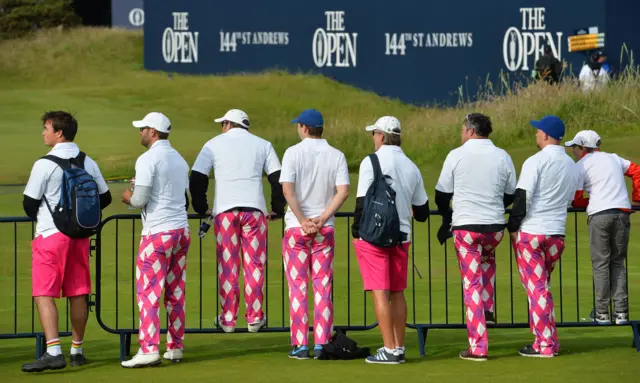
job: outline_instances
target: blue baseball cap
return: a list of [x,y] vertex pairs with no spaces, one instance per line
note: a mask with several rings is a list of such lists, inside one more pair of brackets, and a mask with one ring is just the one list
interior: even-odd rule
[[542,131],[549,136],[555,139],[560,140],[564,139],[565,131],[565,126],[562,120],[556,116],[552,115],[549,115],[544,117],[538,121],[534,120],[530,121],[530,124],[534,127]]
[[311,127],[323,127],[324,121],[321,113],[314,109],[308,109],[301,112],[299,116],[295,119],[290,122],[293,123],[299,123]]

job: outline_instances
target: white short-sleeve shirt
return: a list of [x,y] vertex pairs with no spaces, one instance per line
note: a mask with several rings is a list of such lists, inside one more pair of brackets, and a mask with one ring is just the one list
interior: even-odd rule
[[262,211],[266,216],[267,212],[262,183],[262,177],[263,171],[268,175],[281,170],[281,165],[277,155],[270,142],[254,135],[242,128],[232,128],[227,132],[215,137],[206,143],[199,154],[193,166],[192,170],[208,176],[213,168],[215,180],[215,187],[213,215],[238,207],[246,207],[253,208]]
[[[41,236],[46,237],[59,232],[54,223],[49,210],[46,204],[45,197],[52,209],[60,200],[60,189],[62,184],[63,172],[59,166],[50,160],[44,159],[39,159],[33,166],[28,182],[25,188],[24,195],[37,200],[42,199],[37,215],[37,223],[35,236]],[[97,184],[99,194],[105,194],[108,190],[107,185],[95,161],[86,155],[84,165],[85,170],[93,177]],[[77,145],[73,142],[57,143],[48,154],[64,159],[74,158],[77,157],[80,151]]]
[[504,194],[515,194],[516,182],[516,172],[511,158],[506,151],[497,147],[488,139],[471,139],[460,147],[455,149],[449,153],[444,163],[436,188],[439,192],[448,193],[453,193],[452,207],[453,211],[452,220],[452,226],[475,225],[492,225],[505,223]]
[[[320,216],[328,207],[336,193],[336,186],[346,185],[350,184],[347,162],[344,153],[329,145],[325,139],[316,139],[306,138],[302,142],[287,149],[283,157],[280,183],[288,182],[295,184],[295,193],[301,209],[305,217],[312,218]],[[286,229],[301,226],[293,212],[288,208],[285,217]],[[334,217],[331,217],[324,226],[334,226]]]
[[142,235],[149,235],[167,231],[185,228],[189,226],[187,217],[185,192],[188,188],[188,180],[189,166],[183,158],[170,144],[168,140],[158,140],[144,153],[137,160],[135,166],[135,187],[144,186],[152,188],[148,203],[143,207],[141,212],[143,224]]
[[[392,179],[391,187],[396,193],[396,208],[398,212],[400,223],[400,228],[402,232],[408,235],[411,231],[411,209],[412,205],[421,206],[427,203],[428,198],[420,171],[417,167],[404,153],[400,147],[392,145],[382,145],[376,153],[380,163],[382,174],[387,175]],[[373,181],[374,177],[373,167],[370,159],[367,156],[360,164],[359,176],[357,192],[357,197],[364,197]]]
[[556,145],[549,145],[536,154],[527,159],[523,165],[517,187],[526,191],[528,203],[526,215],[519,230],[530,234],[541,235],[564,235],[568,208],[575,195],[576,188],[578,181],[578,173],[575,162],[566,154],[564,147]]
[[578,176],[579,174],[577,190],[583,190],[589,193],[589,202],[586,212],[590,215],[607,210],[614,209],[630,209],[631,205],[629,201],[629,197],[624,175],[630,167],[631,162],[622,158],[615,154],[595,151],[586,155],[577,162]]

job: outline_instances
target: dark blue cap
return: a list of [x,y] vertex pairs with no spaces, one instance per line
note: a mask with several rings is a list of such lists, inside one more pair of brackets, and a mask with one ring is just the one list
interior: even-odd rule
[[538,121],[533,120],[530,122],[532,126],[542,131],[549,136],[555,139],[560,140],[564,139],[565,131],[565,126],[562,120],[556,116],[552,115],[549,115],[544,117]]
[[325,124],[321,113],[314,109],[307,109],[300,113],[300,115],[295,119],[290,122],[293,123],[299,123],[311,127],[321,127]]

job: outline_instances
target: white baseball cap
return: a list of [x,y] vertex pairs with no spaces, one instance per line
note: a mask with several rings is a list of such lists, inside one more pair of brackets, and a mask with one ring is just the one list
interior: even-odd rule
[[385,116],[378,119],[375,124],[366,127],[366,131],[373,131],[377,130],[386,133],[390,134],[401,135],[401,125],[398,119],[392,116]]
[[240,125],[246,128],[249,128],[250,124],[248,116],[244,111],[237,109],[232,109],[228,111],[223,117],[215,119],[214,122],[219,123],[225,121],[229,121]]
[[159,132],[166,133],[170,133],[171,129],[171,125],[170,121],[164,114],[157,112],[151,112],[145,116],[142,120],[132,122],[133,126],[137,128],[145,128],[147,127],[156,129]]
[[573,140],[565,142],[565,146],[570,147],[575,145],[582,146],[588,148],[598,148],[601,140],[601,138],[595,131],[591,130],[584,130],[577,133]]

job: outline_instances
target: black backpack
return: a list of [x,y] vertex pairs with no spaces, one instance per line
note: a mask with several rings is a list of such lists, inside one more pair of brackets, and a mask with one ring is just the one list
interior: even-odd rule
[[387,180],[392,180],[388,175],[383,175],[376,153],[369,155],[374,172],[374,178],[365,196],[363,212],[360,222],[359,233],[361,239],[375,246],[382,247],[392,247],[402,242],[402,234],[400,230],[400,222],[395,202],[396,193],[390,186]]
[[370,356],[370,348],[364,348],[358,347],[358,344],[353,340],[349,338],[341,330],[337,330],[329,343],[322,345],[322,350],[318,358],[320,360],[345,360],[362,359]]
[[64,159],[51,155],[41,157],[55,163],[64,171],[60,191],[60,199],[54,207],[44,198],[46,204],[52,216],[56,228],[62,233],[72,238],[88,238],[95,234],[101,221],[101,210],[98,187],[94,179],[84,168],[85,153],[81,152],[76,158]]

